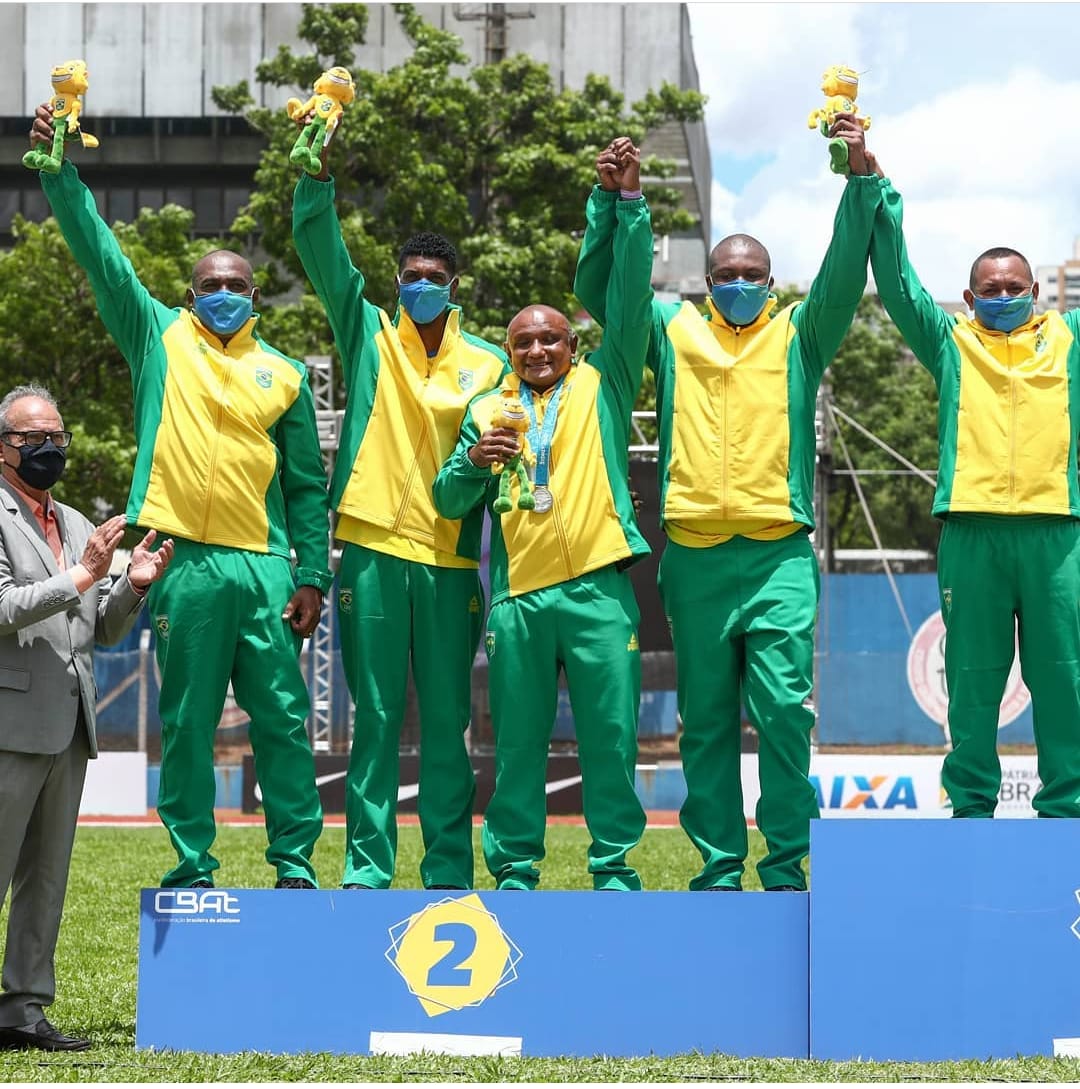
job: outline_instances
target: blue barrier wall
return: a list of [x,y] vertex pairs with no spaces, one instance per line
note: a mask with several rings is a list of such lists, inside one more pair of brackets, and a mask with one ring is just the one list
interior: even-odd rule
[[[943,744],[943,729],[921,709],[907,682],[907,660],[910,641],[887,578],[884,574],[852,574],[823,576],[818,638],[818,685],[817,696],[819,741],[823,744],[905,744],[935,746]],[[911,574],[895,576],[901,599],[914,632],[940,607],[936,574]],[[1005,744],[1034,743],[1030,706],[1016,720],[999,731],[999,741]]]
[[[820,743],[876,745],[899,744],[938,746],[943,742],[943,728],[921,709],[907,682],[907,657],[911,642],[884,574],[848,574],[823,577],[818,639],[818,726]],[[145,613],[138,628],[116,648],[98,649],[94,668],[103,700],[108,698],[138,669],[139,632],[148,625]],[[937,580],[934,574],[896,575],[901,598],[914,631],[939,608]],[[639,735],[648,738],[676,733],[675,693],[670,691],[644,691],[642,695]],[[99,710],[99,732],[103,735],[135,735],[138,712],[139,686],[134,682]],[[334,673],[332,718],[337,723],[345,723],[350,703],[336,647],[332,657]],[[998,733],[1002,744],[1033,743],[1030,707]],[[554,738],[569,739],[575,735],[567,691],[561,689]],[[157,711],[158,688],[152,665],[148,672],[148,730],[153,735],[159,731]]]

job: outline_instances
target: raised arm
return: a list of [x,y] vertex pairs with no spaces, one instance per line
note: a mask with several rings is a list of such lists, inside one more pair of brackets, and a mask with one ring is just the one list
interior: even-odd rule
[[[99,214],[92,194],[81,180],[73,163],[66,158],[58,175],[40,173],[42,188],[73,257],[86,273],[95,297],[101,319],[134,373],[138,373],[151,344],[164,326],[174,320],[174,312],[152,298],[138,279],[130,262],[123,253],[113,234]],[[51,137],[48,106],[40,106],[30,135],[33,142],[40,143]]]
[[613,241],[616,228],[616,206],[619,196],[622,171],[616,151],[616,140],[601,152],[596,161],[598,183],[590,193],[586,206],[586,229],[580,249],[573,288],[574,293],[588,314],[601,326],[606,325],[606,299],[608,282],[613,264]]
[[381,328],[380,311],[364,297],[365,278],[352,262],[342,237],[335,205],[336,190],[333,178],[318,180],[302,172],[294,193],[293,214],[293,237],[306,274],[325,310],[332,329],[342,364],[346,388],[351,388],[355,376],[353,371],[365,342],[378,334]]
[[878,293],[887,312],[918,359],[930,372],[936,382],[941,378],[941,351],[950,340],[955,320],[937,305],[921,283],[908,259],[903,231],[903,200],[887,179],[883,179],[883,196],[874,222],[870,251],[870,259]]
[[814,375],[820,378],[839,347],[851,324],[867,284],[867,263],[875,215],[882,199],[883,181],[872,170],[866,157],[863,127],[848,114],[839,115],[830,135],[844,138],[848,144],[850,172],[835,217],[832,237],[821,267],[805,298],[792,315],[803,346],[803,358]]
[[[631,410],[641,384],[650,343],[653,293],[651,283],[653,256],[653,238],[649,208],[644,196],[633,199],[619,199],[616,205],[617,226],[612,244],[613,260],[605,301],[607,320],[600,349],[590,358],[603,372],[606,380],[614,384],[627,411]],[[624,173],[626,188],[638,189],[639,150],[632,147],[629,153],[631,160]]]

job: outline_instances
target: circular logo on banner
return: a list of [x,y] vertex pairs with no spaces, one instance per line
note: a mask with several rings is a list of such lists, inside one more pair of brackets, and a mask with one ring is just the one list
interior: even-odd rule
[[457,899],[447,898],[428,905],[422,910],[390,928],[391,945],[385,954],[429,1017],[481,1004],[499,989],[517,978],[516,968],[523,954],[501,928],[497,918],[485,908],[479,896],[474,893]]
[[[948,699],[944,661],[946,630],[940,611],[936,611],[922,624],[913,637],[907,656],[907,678],[912,694],[922,710],[939,725],[943,725],[947,719]],[[1030,702],[1030,693],[1022,680],[1018,656],[1014,655],[999,714],[998,725],[999,730],[1014,721],[1026,708]]]

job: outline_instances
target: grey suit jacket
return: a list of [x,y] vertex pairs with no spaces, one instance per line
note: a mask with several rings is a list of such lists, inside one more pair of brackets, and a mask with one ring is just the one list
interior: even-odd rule
[[89,733],[91,757],[96,756],[96,691],[92,663],[93,645],[117,643],[132,628],[143,601],[123,577],[113,587],[107,577],[80,596],[68,571],[78,562],[94,527],[78,510],[55,503],[67,570],[60,571],[40,525],[7,482],[0,478],[0,750],[38,754],[56,754],[67,748],[73,738],[80,699]]

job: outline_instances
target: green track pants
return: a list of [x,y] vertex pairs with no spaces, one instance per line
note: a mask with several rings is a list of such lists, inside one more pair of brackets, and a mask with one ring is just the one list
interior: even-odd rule
[[393,877],[397,845],[396,813],[399,784],[399,738],[405,711],[410,657],[420,716],[419,816],[425,852],[419,871],[424,886],[474,887],[472,820],[475,779],[464,736],[471,717],[471,672],[483,619],[483,594],[476,569],[438,568],[345,542],[340,569],[338,603],[343,667],[356,712],[346,791],[346,857],[343,883],[387,889]]
[[182,887],[210,877],[220,864],[209,852],[215,838],[214,738],[231,679],[237,704],[250,716],[249,735],[265,813],[268,842],[266,857],[280,878],[299,877],[317,881],[309,858],[322,829],[322,812],[315,783],[314,762],[306,727],[310,698],[298,661],[299,640],[281,615],[295,588],[291,565],[285,558],[176,539],[174,556],[163,578],[151,586],[149,604],[156,635],[156,655],[160,672],[161,764],[157,809],[177,851],[178,863],[162,880],[163,887]]
[[999,710],[1014,656],[1017,625],[1022,673],[1032,696],[1033,721],[1041,788],[1032,803],[1041,817],[1080,817],[1080,520],[1068,518],[969,516],[950,515],[941,529],[938,564],[942,611],[946,627],[945,666],[949,700],[949,722],[953,748],[945,760],[941,778],[957,817],[993,817],[1002,776],[996,748]]
[[639,890],[640,878],[626,862],[626,854],[640,841],[646,818],[634,788],[641,667],[637,636],[639,613],[629,575],[610,566],[562,583],[505,600],[491,607],[485,641],[489,664],[489,692],[496,743],[496,788],[485,814],[482,837],[486,863],[500,889],[533,889],[541,877],[535,863],[544,858],[547,754],[557,711],[559,666],[564,668],[574,717],[582,779],[584,817],[592,840],[587,856],[595,890]]
[[819,587],[818,566],[807,534],[799,532],[778,541],[757,541],[740,537],[706,549],[687,548],[669,540],[660,561],[659,584],[676,654],[678,701],[683,728],[680,746],[688,794],[680,813],[681,825],[702,855],[704,868],[690,883],[691,890],[740,886],[748,847],[741,783],[740,690],[759,736],[759,772],[761,792],[755,815],[769,851],[757,868],[763,887],[806,887],[801,863],[809,851],[809,821],[819,815],[814,790],[808,779],[813,711],[806,705],[812,691],[814,629]]

